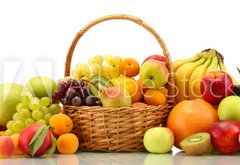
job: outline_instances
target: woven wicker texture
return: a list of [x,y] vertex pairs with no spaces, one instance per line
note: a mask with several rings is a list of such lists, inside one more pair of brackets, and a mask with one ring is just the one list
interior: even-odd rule
[[69,49],[65,64],[65,76],[70,76],[71,62],[75,47],[82,36],[92,27],[102,22],[113,20],[127,20],[135,23],[143,27],[153,35],[162,49],[167,62],[167,68],[169,69],[170,75],[167,86],[168,92],[168,96],[167,105],[163,106],[148,106],[144,108],[131,108],[127,107],[115,108],[105,108],[97,106],[90,107],[88,106],[64,106],[64,113],[70,117],[73,121],[74,125],[72,132],[78,136],[80,143],[79,148],[89,151],[144,151],[143,140],[143,135],[148,129],[161,124],[165,124],[168,115],[174,104],[174,97],[175,93],[173,72],[170,55],[162,38],[148,25],[140,19],[134,16],[119,14],[114,15],[110,15],[99,18],[91,22],[78,32],[73,41]]

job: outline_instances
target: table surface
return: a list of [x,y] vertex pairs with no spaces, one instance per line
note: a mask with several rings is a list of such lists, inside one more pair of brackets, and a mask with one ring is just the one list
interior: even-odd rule
[[214,164],[219,165],[240,165],[240,153],[232,155],[217,155],[195,156],[186,156],[185,153],[180,151],[176,153],[160,154],[152,154],[144,152],[126,153],[117,153],[95,152],[78,152],[77,154],[67,155],[60,154],[56,154],[51,157],[47,156],[39,158],[28,158],[20,157],[8,158],[0,159],[0,165],[75,165],[79,164],[84,165],[175,165],[173,164],[182,165],[210,165]]

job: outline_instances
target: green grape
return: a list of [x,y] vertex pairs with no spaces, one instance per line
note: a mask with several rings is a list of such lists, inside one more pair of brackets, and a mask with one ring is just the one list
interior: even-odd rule
[[49,122],[49,120],[52,116],[52,114],[50,113],[46,114],[45,114],[43,118],[48,124]]
[[29,108],[29,105],[31,98],[32,100],[32,96],[30,95],[24,95],[26,96],[22,96],[22,99],[21,97],[22,102],[26,107],[24,108]]
[[7,129],[11,130],[14,122],[15,121],[11,120],[9,121],[8,121],[6,125]]
[[6,136],[10,136],[14,134],[14,131],[10,130],[12,129],[7,129],[4,134]]
[[94,64],[96,65],[92,66],[92,71],[93,75],[101,75],[103,70],[103,66],[98,64]]
[[39,110],[40,109],[42,105],[41,106],[39,98],[35,97],[30,101],[29,106],[31,110]]
[[31,114],[29,110],[24,108],[25,109],[21,109],[18,113],[19,115],[19,118],[24,120],[25,119],[30,118]]
[[47,107],[50,103],[51,102],[50,98],[46,97],[44,97],[40,99],[40,104]]
[[21,131],[25,126],[24,122],[20,120],[17,120],[13,123],[12,128],[13,131],[18,133],[21,132]]
[[43,113],[39,110],[35,110],[33,111],[32,112],[32,118],[36,120],[38,120],[42,118],[43,117]]
[[47,124],[45,120],[44,119],[40,119],[35,122],[36,123],[40,123],[46,125]]
[[40,108],[42,109],[40,109],[43,114],[48,114],[49,112],[49,108],[44,106],[42,107]]
[[16,106],[16,109],[18,113],[21,109],[25,108],[28,108],[28,106],[22,103],[18,103]]
[[31,118],[29,118],[25,120],[25,125],[26,127],[35,123],[35,120]]
[[18,112],[15,112],[12,117],[13,120],[15,121],[20,119],[19,114]]
[[59,114],[60,112],[61,107],[60,106],[59,104],[53,104],[49,106],[50,113],[53,115],[55,114]]

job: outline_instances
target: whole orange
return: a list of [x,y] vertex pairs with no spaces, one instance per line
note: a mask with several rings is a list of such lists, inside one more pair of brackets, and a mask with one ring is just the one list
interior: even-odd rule
[[127,58],[125,59],[124,59],[120,62],[119,67],[119,69],[120,73],[128,77],[133,77],[137,75],[138,75],[140,69],[140,65],[139,64],[135,59],[131,58]]
[[211,125],[217,121],[218,119],[217,112],[215,108],[209,103],[201,99],[196,99],[194,100],[185,100],[177,104],[171,111],[168,117],[167,123],[167,127],[171,129],[173,131],[175,138],[175,144],[174,144],[177,148],[181,148],[179,143],[184,139],[191,135],[195,133],[202,132],[207,132]]
[[144,94],[144,101],[146,104],[153,105],[165,105],[165,104],[167,100],[165,93],[162,90],[158,89],[151,89],[147,90]]
[[53,126],[53,133],[57,135],[60,135],[71,132],[71,131],[73,127],[73,123],[71,119],[71,118],[64,114],[56,114],[52,116],[49,120],[49,124],[52,128]]

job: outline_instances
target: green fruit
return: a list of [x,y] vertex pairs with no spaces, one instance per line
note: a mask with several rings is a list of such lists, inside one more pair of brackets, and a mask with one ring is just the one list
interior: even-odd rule
[[220,103],[218,107],[218,114],[219,120],[234,120],[240,122],[240,97],[238,96],[231,96],[224,98]]
[[26,86],[31,92],[34,96],[39,98],[41,99],[43,97],[49,97],[53,94],[51,93],[56,90],[57,86],[56,82],[53,80],[47,77],[43,77],[37,76],[39,77],[34,77],[27,82]]
[[168,128],[164,127],[153,127],[155,128],[150,128],[144,135],[143,142],[146,149],[151,153],[165,153],[169,152],[172,148],[174,143],[174,135],[172,131]]
[[6,123],[10,120],[12,119],[12,115],[16,112],[16,105],[21,102],[21,95],[27,92],[27,90],[21,85],[13,83],[12,84],[8,83],[9,84],[1,84],[0,87],[0,126],[5,127]]
[[[110,88],[108,87],[113,87],[113,84],[107,79],[99,75],[95,75],[90,78],[89,88],[91,93],[96,96],[100,94],[99,89],[100,91],[103,87]],[[96,85],[93,85],[94,84]],[[99,88],[96,88],[97,87]]]
[[186,153],[188,155],[201,155],[208,154],[211,150],[212,146],[211,145],[211,138],[209,133],[205,132],[200,132],[202,133],[197,133],[190,136],[185,139],[184,140],[180,142],[180,144],[182,148]]

